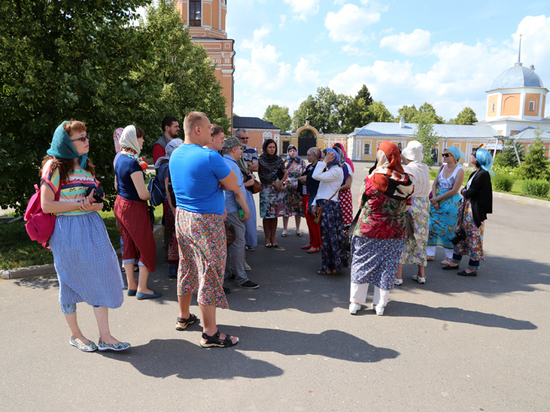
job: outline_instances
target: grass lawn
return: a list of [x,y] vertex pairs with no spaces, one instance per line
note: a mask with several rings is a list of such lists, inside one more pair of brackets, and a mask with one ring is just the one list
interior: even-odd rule
[[[0,270],[10,269],[35,265],[40,265],[53,263],[53,256],[50,250],[44,248],[36,242],[30,240],[24,226],[25,222],[22,219],[12,223],[8,223],[4,220],[0,221]],[[120,237],[113,211],[108,212],[99,212],[104,221],[112,244],[116,250],[120,248]],[[162,216],[163,210],[162,205],[155,208],[155,224],[159,223]]]

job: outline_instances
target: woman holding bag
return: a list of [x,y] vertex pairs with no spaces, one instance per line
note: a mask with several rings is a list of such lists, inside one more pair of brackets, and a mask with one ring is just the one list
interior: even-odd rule
[[[108,320],[108,308],[119,308],[123,301],[123,281],[116,254],[111,244],[103,221],[97,212],[103,209],[103,202],[94,199],[94,193],[99,184],[94,175],[95,169],[88,157],[89,147],[89,139],[84,122],[72,120],[63,122],[55,131],[48,154],[44,160],[41,172],[42,180],[41,203],[44,212],[57,215],[54,230],[50,240],[50,245],[59,282],[59,300],[61,308],[71,332],[69,344],[85,352],[112,350],[119,351],[130,348],[129,343],[119,341],[111,335]],[[99,340],[98,345],[84,336],[78,325],[75,305],[80,302],[86,302],[93,307],[99,331]],[[54,201],[56,192],[59,192],[59,201]],[[93,189],[89,195],[85,195],[88,189]]]

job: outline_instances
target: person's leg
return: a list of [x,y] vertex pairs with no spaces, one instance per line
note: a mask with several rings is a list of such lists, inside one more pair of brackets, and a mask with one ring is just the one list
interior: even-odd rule
[[138,292],[146,294],[153,294],[156,293],[147,287],[147,282],[149,274],[150,273],[148,268],[140,262],[139,263],[139,277],[137,289]]
[[265,241],[266,245],[271,244],[271,225],[270,221],[271,219],[264,218],[262,219],[264,232],[265,237]]
[[465,271],[468,273],[476,272],[479,268],[480,264],[480,261],[477,261],[470,258],[469,262],[468,267]]
[[71,334],[71,338],[81,344],[88,345],[90,341],[86,338],[84,336],[79,328],[77,320],[76,308],[76,304],[69,304],[63,305],[62,303],[61,307],[66,321],[70,329]]
[[228,273],[227,267],[229,266],[230,256],[235,270],[235,282],[237,285],[241,285],[246,282],[248,278],[244,268],[245,235],[245,225],[239,218],[238,212],[231,213],[228,213],[226,221],[234,226],[236,235],[235,240],[227,250],[228,255],[226,261],[226,268],[225,272],[226,278]]
[[125,269],[126,276],[127,280],[128,290],[137,290],[138,286],[136,281],[134,269],[135,259],[123,259],[122,262]]
[[398,269],[396,275],[396,279],[402,280],[402,273],[403,265],[401,263],[398,265]]
[[275,218],[272,218],[274,219],[270,219],[270,223],[271,227],[270,226],[271,236],[270,241],[272,244],[276,243],[275,237],[276,239],[277,221],[279,219]]
[[434,260],[435,255],[436,251],[436,246],[427,246],[426,249],[427,255],[427,259],[430,261]]
[[190,306],[192,299],[193,294],[190,294],[186,295],[178,295],[179,314],[178,316],[183,319],[188,319],[190,316]]
[[375,295],[377,298],[377,303],[375,303],[376,307],[381,309],[385,308],[389,300],[389,296],[390,292],[389,290],[383,290],[375,286]]
[[288,226],[289,216],[283,216],[283,230],[282,235],[284,238],[287,234],[288,230]]
[[297,235],[301,235],[300,227],[301,221],[301,217],[300,215],[296,215],[295,217],[296,231]]
[[109,327],[108,314],[108,308],[103,306],[93,307],[94,313],[97,323],[99,331],[99,336],[101,341],[105,343],[112,344],[116,344],[121,342],[116,339],[111,335]]
[[[209,305],[209,306],[198,304],[201,312],[203,325],[203,333],[209,336],[215,335],[218,331],[216,320],[216,305]],[[236,337],[232,336],[231,340],[233,344],[237,343],[239,339]],[[219,338],[222,342],[226,337],[226,335],[222,333]]]
[[417,276],[420,278],[425,278],[425,267],[421,265],[418,265],[418,272]]
[[453,259],[453,255],[454,249],[449,249],[445,248],[445,255],[447,260],[451,261]]
[[453,253],[451,260],[450,258],[451,262],[450,261],[449,266],[454,267],[460,266],[459,265],[459,264],[462,258],[462,255],[455,254]]
[[359,304],[364,303],[366,302],[366,298],[368,293],[369,283],[359,284],[351,283],[350,292],[350,302],[353,303]]

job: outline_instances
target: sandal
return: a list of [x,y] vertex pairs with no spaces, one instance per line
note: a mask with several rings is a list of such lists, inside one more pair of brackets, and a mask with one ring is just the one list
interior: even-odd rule
[[281,235],[281,237],[286,238],[287,236],[287,232],[283,232]]
[[266,248],[271,248],[272,246],[272,244],[271,243],[267,243],[265,244]]
[[302,237],[303,235],[301,231],[296,231],[296,235],[299,237]]
[[273,249],[274,248],[278,248],[279,246],[277,242],[276,242],[272,244]]
[[306,252],[310,254],[319,252],[319,248],[312,248],[314,247],[311,248]]
[[435,260],[435,256],[427,256],[427,261],[433,261]]
[[451,261],[452,260],[446,259],[440,262],[440,264],[444,266],[450,265]]
[[318,276],[319,275],[336,275],[338,272],[336,270],[330,271],[324,271],[321,269],[317,271]]
[[312,248],[311,244],[307,244],[309,245],[305,245],[300,248],[302,249],[308,249]]
[[188,319],[177,317],[177,322],[175,328],[176,330],[181,331],[185,330],[188,326],[192,324],[198,320],[197,316],[191,313]]
[[220,340],[220,334],[219,329],[214,335],[210,336],[205,333],[202,333],[202,339],[200,342],[200,346],[204,348],[218,347],[223,348],[230,347],[235,345],[239,342],[238,337],[235,343],[231,340],[232,336],[226,334],[224,341]]

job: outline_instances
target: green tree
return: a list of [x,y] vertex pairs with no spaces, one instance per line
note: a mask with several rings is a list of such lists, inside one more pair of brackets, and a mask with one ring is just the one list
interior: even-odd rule
[[406,123],[415,123],[416,115],[417,117],[418,111],[413,103],[413,106],[409,106],[405,105],[398,109],[398,116],[394,118],[394,122],[398,122],[403,118],[405,122]]
[[281,131],[281,133],[286,133],[290,128],[292,123],[292,119],[289,114],[289,108],[276,105],[269,105],[266,109],[263,118],[264,121],[272,122],[274,126],[278,127]]
[[398,123],[403,116],[406,123],[423,123],[440,124],[444,123],[443,119],[437,115],[434,107],[430,104],[426,102],[421,106],[417,109],[414,104],[411,106],[402,106],[398,111],[398,116],[393,120]]
[[[523,162],[525,156],[524,149],[523,145],[521,143],[517,143],[511,139],[505,142],[502,154],[504,161],[504,166],[515,167],[519,167],[519,166],[516,154],[516,150],[518,154],[521,162]],[[516,149],[514,150],[514,144]]]
[[37,181],[39,168],[55,129],[64,120],[74,118],[85,122],[90,136],[90,157],[96,166],[96,176],[102,182],[109,199],[114,199],[112,160],[114,153],[112,137],[114,129],[134,123],[142,127],[146,133],[145,155],[161,132],[160,121],[167,113],[181,117],[189,110],[204,110],[214,122],[229,126],[220,89],[203,48],[193,46],[171,2],[167,0],[160,1],[158,8],[149,8],[148,22],[135,25],[137,7],[147,5],[147,0],[94,1],[68,0],[47,1],[21,0],[0,2],[0,183],[3,189],[0,193],[0,207],[16,207],[19,213],[23,211]]
[[524,161],[521,166],[522,173],[526,179],[542,179],[546,178],[549,172],[549,166],[548,159],[545,154],[545,149],[541,137],[543,132],[542,129],[538,128],[535,133],[535,138],[533,142],[529,147]]
[[434,132],[432,123],[426,123],[421,119],[413,135],[414,139],[420,142],[423,146],[424,161],[428,166],[432,166],[434,162],[432,158],[431,151],[432,147],[438,142],[439,136]]
[[382,101],[374,101],[369,107],[369,111],[371,118],[373,122],[391,122],[394,120],[392,115],[383,103]]
[[299,107],[294,113],[293,120],[293,126],[297,129],[303,125],[308,114],[310,118],[310,124],[324,133],[342,133],[343,129],[342,125],[345,119],[347,105],[349,104],[350,98],[342,94],[337,94],[328,87],[321,87],[317,89],[317,96],[309,95],[307,99],[302,102]]
[[450,124],[461,125],[472,125],[472,124],[477,122],[478,121],[475,113],[470,107],[465,107],[457,116],[455,119],[450,119]]
[[359,99],[363,99],[364,103],[364,104],[367,108],[369,106],[373,103],[373,99],[366,85],[365,86],[364,84],[355,97],[355,100],[358,101]]

